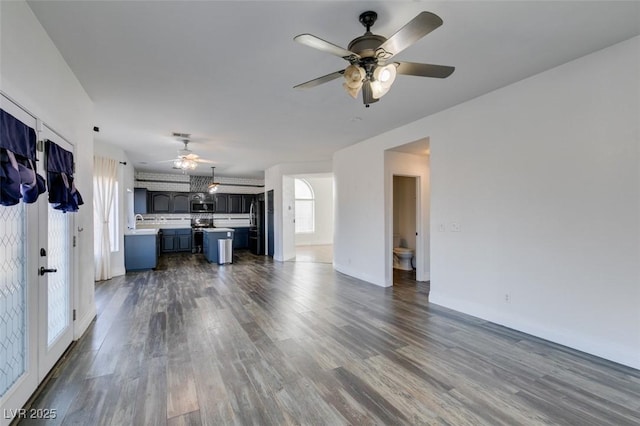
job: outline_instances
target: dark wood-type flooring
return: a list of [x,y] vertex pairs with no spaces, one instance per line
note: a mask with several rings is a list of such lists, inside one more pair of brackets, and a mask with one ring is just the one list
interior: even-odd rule
[[217,425],[354,424],[530,425],[545,424],[588,425],[640,425],[640,372],[428,303],[429,284],[415,282],[411,273],[396,273],[397,285],[392,288],[379,288],[338,273],[329,264],[277,262],[240,252],[234,264],[221,266],[207,263],[201,255],[163,256],[159,270],[128,274],[97,285],[98,318],[57,370],[33,406],[57,410],[57,419],[45,424],[112,425]]

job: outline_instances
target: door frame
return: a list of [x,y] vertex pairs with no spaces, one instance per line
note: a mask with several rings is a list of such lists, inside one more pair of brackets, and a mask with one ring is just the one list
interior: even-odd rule
[[[17,379],[0,399],[0,407],[2,411],[0,418],[0,425],[4,426],[20,416],[21,409],[73,340],[75,323],[73,317],[78,288],[77,283],[77,254],[73,243],[75,220],[72,214],[69,220],[69,277],[69,323],[67,329],[59,335],[51,345],[47,344],[48,321],[47,300],[42,296],[47,294],[47,278],[39,276],[39,267],[49,267],[40,255],[40,248],[47,245],[48,238],[47,227],[49,205],[46,192],[33,204],[24,204],[21,200],[20,204],[24,210],[24,234],[26,260],[25,265],[25,338],[26,352],[24,373]],[[0,91],[0,107],[37,131],[38,140],[47,137],[66,144],[63,148],[75,151],[75,147],[55,131],[46,126],[31,113],[5,94]],[[35,153],[40,161],[37,162],[38,173],[46,175],[43,170],[43,153],[39,151]]]

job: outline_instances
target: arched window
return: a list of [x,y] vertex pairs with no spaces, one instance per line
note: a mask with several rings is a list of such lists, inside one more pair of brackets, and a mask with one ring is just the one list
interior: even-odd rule
[[309,183],[302,179],[298,179],[294,179],[295,187],[295,233],[313,233],[315,230],[315,216],[314,218],[315,203],[313,191]]

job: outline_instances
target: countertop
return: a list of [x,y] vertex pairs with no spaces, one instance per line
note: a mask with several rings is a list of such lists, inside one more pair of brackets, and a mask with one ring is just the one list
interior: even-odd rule
[[232,228],[204,228],[203,231],[206,232],[233,232],[236,231]]
[[156,223],[157,224],[151,224],[137,223],[136,230],[142,230],[155,229],[156,231],[159,229],[191,229],[190,223],[184,224],[185,223],[179,224],[164,223],[160,224]]
[[155,235],[160,231],[156,228],[147,228],[145,229],[127,229],[124,234],[125,236],[130,235],[128,236],[135,235]]

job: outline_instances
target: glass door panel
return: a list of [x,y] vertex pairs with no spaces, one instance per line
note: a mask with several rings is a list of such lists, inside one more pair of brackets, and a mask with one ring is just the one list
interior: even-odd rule
[[71,230],[70,221],[71,216],[53,208],[51,204],[48,204],[48,251],[47,255],[49,267],[55,268],[57,272],[48,275],[47,312],[48,316],[47,325],[47,346],[51,345],[70,325],[71,321],[70,308],[70,285],[71,281],[70,256],[72,248],[69,243]]
[[4,396],[11,387],[27,370],[27,352],[28,348],[27,329],[27,307],[26,240],[26,221],[25,206],[22,202],[14,206],[0,207],[0,396]]
[[[0,206],[0,410],[0,425],[4,426],[11,421],[11,409],[21,408],[36,388],[38,381],[37,355],[38,351],[38,303],[37,272],[38,262],[36,245],[38,241],[38,206],[21,203],[11,206]],[[29,126],[35,128],[35,119],[2,94],[0,94],[0,108]]]

